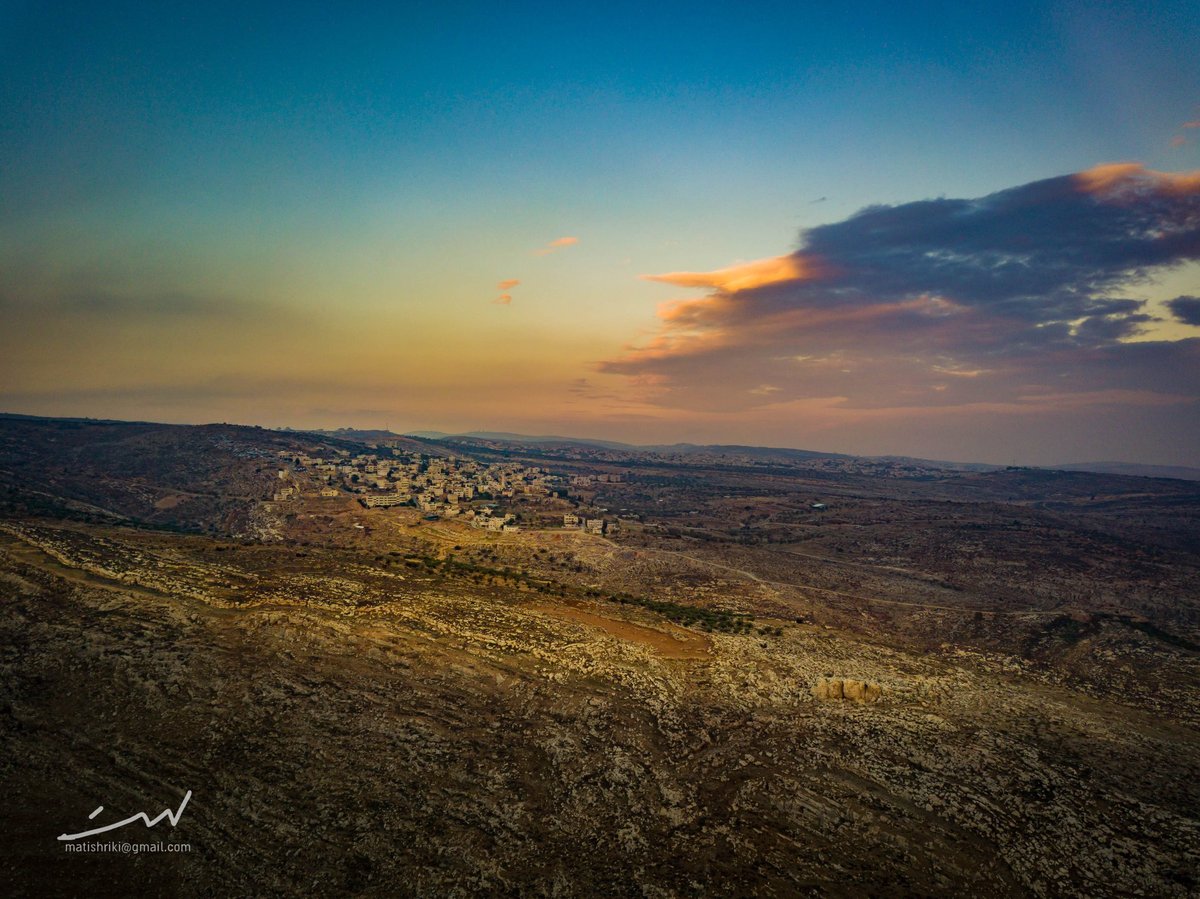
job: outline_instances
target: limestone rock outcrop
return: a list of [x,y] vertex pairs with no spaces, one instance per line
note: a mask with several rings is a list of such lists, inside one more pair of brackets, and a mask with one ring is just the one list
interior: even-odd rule
[[861,703],[872,703],[878,701],[884,691],[880,684],[861,680],[845,678],[821,677],[811,690],[815,699],[837,701],[843,700]]

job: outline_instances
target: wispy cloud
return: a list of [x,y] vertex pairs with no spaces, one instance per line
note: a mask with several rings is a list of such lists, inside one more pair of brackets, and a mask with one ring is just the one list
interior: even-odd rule
[[544,256],[574,245],[579,244],[579,238],[572,236],[564,236],[555,239],[535,251],[535,255]]
[[[1178,148],[1186,145],[1190,142],[1188,137],[1181,133],[1172,137],[1169,143],[1171,148]],[[1200,119],[1183,122],[1179,127],[1180,131],[1200,128]]]
[[645,280],[661,282],[683,287],[713,288],[725,292],[744,290],[782,281],[794,280],[805,276],[806,272],[802,261],[793,256],[789,255],[741,263],[719,270],[707,272],[674,272],[662,274],[640,276]]
[[[659,309],[659,331],[649,340],[599,364],[599,371],[631,377],[644,397],[658,406],[710,411],[835,399],[839,408],[875,409],[1045,403],[1068,394],[1122,396],[1131,404],[1157,394],[1200,398],[1200,340],[1138,340],[1155,321],[1140,293],[1155,274],[1200,257],[1200,172],[1160,173],[1132,163],[1118,163],[1015,187],[976,199],[940,199],[866,208],[845,220],[806,230],[795,254],[704,272],[671,272],[648,279],[707,290],[706,296],[664,303]],[[1168,306],[1182,322],[1196,317],[1195,297],[1180,297]]]
[[497,285],[497,290],[501,291],[500,295],[491,301],[493,304],[506,306],[511,304],[512,300],[512,295],[507,292],[521,283],[519,279],[512,278],[501,280]]

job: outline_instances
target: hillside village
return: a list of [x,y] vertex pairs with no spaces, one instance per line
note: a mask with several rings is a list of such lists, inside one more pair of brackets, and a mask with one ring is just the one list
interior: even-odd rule
[[520,530],[515,512],[501,510],[518,498],[541,500],[539,511],[560,511],[562,527],[601,535],[615,533],[619,523],[589,514],[574,489],[594,487],[597,482],[621,482],[620,474],[562,477],[539,467],[530,467],[514,462],[483,463],[455,456],[434,456],[392,448],[379,448],[357,454],[334,449],[332,457],[278,450],[279,482],[271,498],[278,503],[294,501],[304,496],[336,497],[351,493],[366,508],[410,506],[420,509],[429,520],[458,518],[476,528],[509,532]]

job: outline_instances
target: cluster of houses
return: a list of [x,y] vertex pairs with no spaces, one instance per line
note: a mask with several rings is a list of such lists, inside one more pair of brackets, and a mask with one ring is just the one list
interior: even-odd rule
[[611,534],[616,533],[618,526],[617,522],[607,520],[602,518],[590,519],[573,514],[564,514],[563,519],[563,528],[568,529],[575,529],[598,535]]
[[[272,495],[276,503],[299,499],[304,489],[328,497],[351,493],[368,509],[415,505],[429,518],[458,518],[477,528],[493,531],[519,531],[512,514],[497,514],[494,503],[520,496],[547,497],[565,486],[565,480],[540,468],[511,462],[487,463],[456,457],[437,457],[392,449],[354,455],[344,450],[333,450],[333,456],[318,456],[282,450],[277,453],[281,464],[277,474],[281,482]],[[588,519],[566,514],[563,526],[600,535],[614,530],[616,525],[601,519]],[[595,478],[571,478],[571,483],[587,481],[579,486],[591,486]],[[599,475],[598,479],[620,481],[620,475]]]
[[[323,495],[336,495],[342,492],[358,493],[371,506],[385,506],[410,501],[429,512],[443,506],[454,506],[482,496],[497,499],[519,495],[548,496],[556,478],[539,468],[529,468],[516,463],[485,464],[456,457],[445,458],[393,451],[389,458],[375,453],[352,454],[344,450],[336,450],[334,457],[320,457],[282,450],[277,453],[286,466],[279,470],[280,480],[293,482],[297,473],[308,472],[322,485]],[[298,495],[298,486],[291,484],[276,491],[284,498]]]
[[570,477],[570,482],[571,486],[587,488],[603,483],[621,483],[623,479],[620,474],[597,474],[593,475],[578,475]]

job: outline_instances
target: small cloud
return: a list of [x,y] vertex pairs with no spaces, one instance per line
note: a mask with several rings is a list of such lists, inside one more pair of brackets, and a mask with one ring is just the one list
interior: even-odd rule
[[990,373],[986,370],[980,368],[972,369],[940,365],[933,365],[932,370],[940,374],[956,377],[975,378]]
[[567,247],[575,245],[579,243],[579,238],[571,236],[564,236],[551,241],[543,247],[536,251],[535,254],[540,256],[550,254]]
[[1200,120],[1192,120],[1194,121],[1189,121],[1182,124],[1180,128],[1189,129],[1195,129],[1200,128]]
[[1200,297],[1183,295],[1167,301],[1166,305],[1177,319],[1185,324],[1196,326],[1200,326]]
[[507,291],[520,284],[519,279],[506,279],[501,281],[497,285],[497,289],[501,291]]
[[751,395],[760,396],[768,396],[772,394],[780,392],[782,388],[768,384],[762,384],[754,388],[753,388],[748,391]]
[[1171,139],[1170,144],[1171,148],[1177,148],[1187,144],[1187,139],[1181,135],[1177,135]]
[[504,305],[506,306],[511,304],[512,300],[512,296],[508,294],[502,294],[492,301],[493,304]]
[[822,196],[811,201],[810,200],[810,205],[819,204],[827,201],[827,196]]

